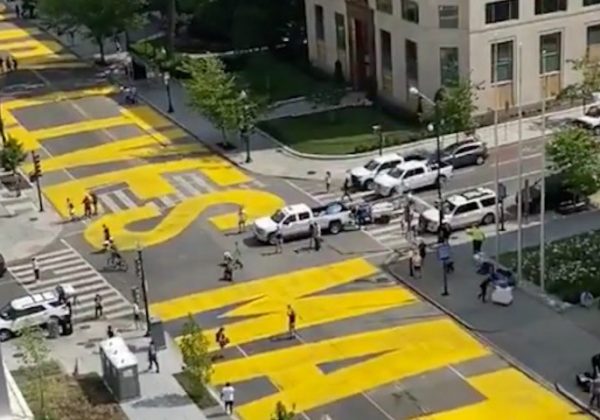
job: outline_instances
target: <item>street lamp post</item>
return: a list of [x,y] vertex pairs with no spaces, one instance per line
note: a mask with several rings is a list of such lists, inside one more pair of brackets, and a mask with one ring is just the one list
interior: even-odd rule
[[146,324],[146,336],[150,336],[151,332],[151,326],[149,310],[148,295],[147,281],[146,280],[143,260],[142,247],[138,242],[137,247],[137,257],[135,261],[137,275],[141,282],[142,290],[144,301],[144,308]]
[[374,135],[377,136],[379,143],[379,155],[382,156],[383,152],[384,143],[384,139],[381,125],[377,124],[378,125],[373,125],[372,128]]
[[245,144],[246,150],[246,156],[245,163],[252,163],[251,153],[251,149],[249,131],[250,105],[246,102],[248,98],[247,92],[243,89],[240,93],[239,97],[243,104],[242,109],[241,121],[240,128],[240,132],[242,139]]
[[444,238],[442,232],[443,219],[444,215],[442,194],[441,177],[441,111],[438,101],[434,101],[422,93],[414,86],[409,89],[410,94],[420,97],[434,107],[435,115],[436,148],[437,180],[438,211],[439,215],[438,232],[438,243],[444,243]]
[[163,80],[166,90],[167,97],[168,103],[168,108],[167,112],[169,113],[173,113],[174,111],[171,94],[171,90],[170,81],[171,77],[169,72],[165,71],[163,75]]

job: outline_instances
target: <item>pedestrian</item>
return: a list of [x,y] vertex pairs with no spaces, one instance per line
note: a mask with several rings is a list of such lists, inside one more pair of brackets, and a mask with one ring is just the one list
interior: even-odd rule
[[94,298],[95,314],[95,318],[97,319],[103,316],[103,312],[102,297],[100,294],[96,294]]
[[443,242],[448,242],[450,238],[451,234],[451,226],[447,223],[443,223],[440,228],[440,236]]
[[417,249],[414,253],[412,261],[414,276],[415,278],[420,279],[421,277],[421,273],[422,269],[423,259],[420,252]]
[[591,396],[589,402],[589,409],[592,410],[595,403],[595,408],[600,408],[600,375],[595,375],[591,382],[590,387],[590,394]]
[[7,55],[5,61],[6,66],[6,70],[7,72],[11,72],[12,70],[12,57],[11,55]]
[[234,268],[236,268],[243,269],[244,265],[243,266],[242,256],[238,241],[236,241],[235,244],[234,251],[232,257]]
[[15,13],[17,18],[21,18],[21,9],[18,3],[17,5],[16,3],[15,8]]
[[148,350],[148,360],[149,364],[148,371],[151,371],[153,366],[157,367],[156,368],[156,373],[159,373],[160,371],[159,365],[157,357],[157,349],[155,343],[153,339],[151,339],[149,343]]
[[83,206],[84,210],[84,217],[91,217],[92,213],[91,199],[90,198],[88,195],[85,195],[83,200],[82,201]]
[[329,171],[327,171],[325,175],[325,180],[324,178],[325,184],[326,193],[328,193],[330,192],[331,182],[331,172]]
[[322,234],[321,227],[318,222],[314,221],[314,248],[316,252],[320,251],[322,242]]
[[[228,337],[226,336],[224,327],[220,327],[217,331],[216,335],[215,336],[215,340],[218,345],[221,352],[223,351],[225,347],[229,344],[230,341]],[[222,357],[224,355],[220,354],[221,358]]]
[[91,200],[92,207],[92,211],[93,215],[97,215],[98,213],[98,199],[97,195],[93,192],[90,192],[89,196]]
[[70,198],[67,198],[67,207],[70,220],[71,221],[75,221],[75,209],[73,204]]
[[240,206],[238,210],[238,233],[241,233],[245,232],[246,228],[247,215],[244,206]]
[[16,71],[18,67],[18,62],[17,60],[13,55],[12,60],[12,67],[14,71]]
[[306,249],[311,250],[315,248],[314,242],[315,244],[315,239],[316,233],[314,221],[309,224],[309,241],[308,248]]
[[289,337],[290,339],[294,337],[296,333],[296,314],[294,310],[290,305],[287,306],[288,329]]
[[352,201],[352,198],[350,194],[351,184],[351,182],[350,175],[347,175],[344,181],[344,183],[342,187],[342,191],[343,193],[341,198],[342,202],[346,197],[349,201]]
[[62,285],[57,285],[55,289],[59,304],[64,305],[62,304],[66,305],[67,301],[67,298],[66,293]]
[[133,302],[132,308],[133,314],[134,325],[136,330],[141,328],[141,317],[139,304],[137,302]]
[[102,227],[103,235],[103,247],[105,251],[108,250],[111,245],[112,241],[112,239],[110,231],[107,225],[103,223]]
[[38,262],[36,257],[35,256],[31,258],[31,261],[32,269],[34,276],[34,280],[36,281],[40,280],[40,271]]
[[283,241],[284,243],[283,235],[281,229],[282,228],[278,226],[276,232],[274,233],[275,237],[276,254],[281,254],[283,251]]
[[5,62],[3,57],[0,57],[0,70],[3,74],[5,71]]
[[474,224],[471,228],[467,229],[467,235],[471,237],[473,250],[473,254],[475,255],[480,253],[482,248],[483,241],[485,240],[485,235],[478,225],[479,224]]
[[591,358],[592,370],[594,376],[600,376],[600,353],[598,353]]
[[224,270],[222,279],[225,281],[233,282],[233,262],[231,258],[228,258],[224,263]]
[[409,275],[410,277],[414,277],[414,259],[415,257],[418,253],[413,246],[409,250],[408,257]]
[[491,278],[492,277],[488,276],[480,283],[480,292],[478,295],[478,299],[480,299],[483,303],[487,302],[487,298],[488,288],[491,283]]
[[118,35],[116,35],[113,37],[113,41],[115,48],[116,52],[119,53],[123,50],[122,49],[120,41]]
[[107,337],[110,339],[115,337],[115,333],[111,325],[108,325],[107,330]]
[[231,415],[233,414],[235,390],[231,383],[227,382],[221,391],[221,400],[223,401],[226,413],[226,414]]

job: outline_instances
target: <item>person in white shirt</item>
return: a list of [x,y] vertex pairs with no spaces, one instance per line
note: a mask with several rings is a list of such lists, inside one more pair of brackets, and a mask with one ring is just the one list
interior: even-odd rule
[[32,257],[31,262],[32,266],[32,270],[34,274],[34,279],[37,280],[35,281],[40,280],[40,271],[38,263],[36,257]]
[[221,399],[224,403],[226,413],[229,415],[233,415],[234,398],[235,390],[231,383],[227,382],[221,391]]

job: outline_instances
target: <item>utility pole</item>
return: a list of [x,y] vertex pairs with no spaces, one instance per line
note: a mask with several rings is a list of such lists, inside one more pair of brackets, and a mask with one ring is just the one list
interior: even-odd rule
[[522,121],[523,117],[522,110],[522,45],[519,43],[517,60],[518,78],[517,94],[518,100],[518,190],[517,195],[518,199],[517,212],[518,225],[517,236],[517,277],[518,281],[522,281],[522,275],[523,257],[522,253],[523,241],[523,219],[523,209],[524,205],[528,205],[523,201],[522,187],[523,189],[523,170],[522,155],[523,151],[522,138]]
[[542,122],[541,126],[542,146],[541,158],[542,162],[542,175],[540,201],[540,255],[540,287],[543,293],[545,290],[545,217],[546,207],[545,203],[546,199],[546,103],[547,87],[546,64],[546,50],[542,50],[541,55],[541,68],[543,80],[542,105]]
[[495,184],[495,192],[496,196],[495,203],[495,255],[496,261],[499,261],[500,251],[500,227],[499,229],[500,218],[504,216],[500,214],[500,194],[499,171],[499,156],[498,149],[499,145],[498,124],[498,109],[499,105],[498,84],[497,76],[498,54],[497,42],[494,38],[493,49],[494,56],[493,61],[494,65],[493,70],[494,96],[495,97],[494,110],[494,140],[495,162],[495,174],[494,178]]
[[141,282],[142,290],[144,301],[144,307],[145,317],[147,329],[145,334],[147,337],[151,335],[151,325],[149,312],[148,293],[147,283],[145,275],[142,250],[141,246],[138,242],[137,249],[137,257],[135,261],[136,273]]
[[377,125],[373,125],[372,128],[374,134],[377,138],[379,142],[379,155],[382,156],[383,152],[384,143],[384,139],[382,131],[382,126],[378,124]]

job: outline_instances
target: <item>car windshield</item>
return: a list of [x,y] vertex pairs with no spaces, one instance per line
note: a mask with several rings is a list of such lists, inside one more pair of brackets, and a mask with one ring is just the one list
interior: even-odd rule
[[278,211],[274,213],[271,217],[271,219],[276,223],[281,223],[286,216],[286,215],[282,210],[278,210]]
[[447,200],[445,200],[443,204],[443,210],[444,214],[451,214],[454,210],[456,207],[454,204]]
[[405,171],[402,169],[398,167],[396,167],[389,172],[389,176],[393,177],[394,178],[401,178]]
[[329,205],[326,209],[325,213],[329,215],[335,214],[339,213],[343,211],[343,206],[339,203],[336,203]]
[[586,115],[590,117],[594,117],[595,118],[600,117],[600,108],[594,106],[594,107],[589,108],[585,114]]
[[379,165],[379,164],[376,160],[372,160],[370,161],[364,165],[364,168],[370,171],[376,170]]

